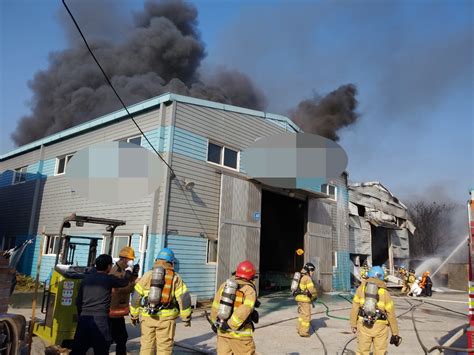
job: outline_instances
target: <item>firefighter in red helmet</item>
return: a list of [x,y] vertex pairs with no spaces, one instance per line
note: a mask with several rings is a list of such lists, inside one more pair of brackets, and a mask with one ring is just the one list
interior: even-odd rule
[[258,313],[255,309],[259,304],[255,284],[256,269],[250,261],[243,261],[238,265],[234,276],[225,281],[219,288],[214,298],[211,314],[211,320],[213,324],[213,329],[217,334],[217,354],[246,354],[251,355],[255,354],[255,344],[253,340],[254,323],[258,323]]

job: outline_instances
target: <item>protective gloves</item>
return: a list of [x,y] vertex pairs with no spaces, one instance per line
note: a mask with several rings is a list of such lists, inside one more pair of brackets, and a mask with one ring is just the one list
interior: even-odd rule
[[397,347],[401,344],[402,340],[402,338],[400,336],[396,335],[392,335],[390,340],[390,344],[392,344],[396,346]]

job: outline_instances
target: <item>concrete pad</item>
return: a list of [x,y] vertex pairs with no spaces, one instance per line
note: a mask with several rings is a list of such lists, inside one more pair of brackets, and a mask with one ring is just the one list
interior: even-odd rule
[[[415,310],[415,319],[421,340],[427,348],[442,344],[447,341],[467,324],[467,293],[434,293],[433,298],[420,298],[416,299],[394,296],[396,315],[402,315],[399,319],[400,336],[404,339],[400,347],[389,345],[389,354],[424,354],[416,336],[410,312],[403,315],[413,305],[426,301]],[[263,305],[259,308],[260,320],[255,333],[255,340],[258,354],[324,354],[322,342],[313,334],[310,338],[300,338],[296,332],[296,303],[285,291],[260,298]],[[314,315],[311,324],[324,343],[328,354],[341,354],[345,344],[354,337],[350,329],[349,321],[335,318],[349,318],[351,304],[337,294],[325,295],[321,299],[330,309],[328,315],[324,306],[318,303],[313,310]],[[201,309],[194,312],[191,328],[185,328],[180,321],[177,325],[175,354],[192,354],[194,349],[201,349],[203,353],[215,353],[216,339]],[[128,348],[131,354],[139,354],[139,329],[128,324],[129,338]],[[28,317],[32,310],[12,308],[10,312],[23,314]],[[461,347],[467,346],[465,338],[461,337],[454,342],[452,346]],[[346,354],[354,354],[356,347],[356,341],[351,341],[348,346]],[[111,349],[113,355],[114,345]]]

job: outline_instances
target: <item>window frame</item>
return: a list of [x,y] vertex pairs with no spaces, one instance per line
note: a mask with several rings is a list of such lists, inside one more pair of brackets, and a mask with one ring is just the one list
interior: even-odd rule
[[[222,166],[223,157],[224,145],[220,144],[210,140],[208,140],[206,152],[206,161],[207,163],[219,166]],[[212,144],[219,146],[220,148],[221,146],[221,152],[220,156],[219,163],[218,163],[208,160],[209,158],[209,145]]]
[[[54,253],[55,245],[57,240],[57,247],[59,252],[60,246],[60,236],[56,235],[45,235],[45,237],[44,242],[42,247],[43,249],[43,256],[56,256],[57,254],[58,253]],[[53,240],[53,244],[51,247],[51,237]],[[53,252],[48,252],[51,250]]]
[[[125,246],[131,246],[131,242],[132,236],[130,235],[114,235],[112,247],[112,251],[111,256],[114,260],[119,258],[119,256],[115,257],[114,256],[116,249],[116,241],[121,238],[127,238],[127,245]],[[107,239],[111,238],[109,236],[105,236],[104,238],[103,236],[102,249],[102,253],[107,255],[108,251],[109,250],[105,250],[106,246],[107,244],[108,246]],[[117,254],[119,254],[120,250],[119,251],[118,249]]]
[[119,139],[118,142],[126,142],[131,144],[135,144],[136,143],[131,143],[130,141],[131,139],[140,138],[140,143],[139,145],[140,147],[143,140],[143,135],[134,135],[136,136],[131,136],[124,138]]
[[[209,139],[207,140],[206,157],[206,162],[213,165],[229,169],[233,171],[239,172],[240,170],[240,155],[241,151],[237,149],[233,148],[222,143],[219,143],[215,141]],[[212,144],[219,146],[221,149],[220,162],[218,163],[213,162],[208,160],[209,152],[209,145]],[[231,150],[237,153],[236,164],[236,168],[234,168],[230,166],[224,164],[225,158],[225,150],[227,149]]]
[[[14,169],[14,172],[12,181],[12,185],[16,185],[18,184],[25,183],[26,181],[26,177],[28,166],[27,164],[26,166],[24,166]],[[20,180],[18,182],[17,180],[17,176],[20,176]],[[24,172],[23,170],[24,168]],[[23,180],[22,178],[23,176]]]
[[[218,260],[218,240],[216,239],[207,239],[206,258],[206,264],[211,265],[216,265]],[[216,244],[216,246],[215,261],[210,261],[209,259],[210,244],[212,243],[215,242]]]
[[[338,199],[338,188],[336,185],[332,184],[325,183],[327,184],[321,184],[321,191],[329,196],[328,199],[335,201],[339,200]],[[334,197],[331,197],[333,196],[329,194],[329,186],[334,187]],[[326,186],[326,189],[324,190],[323,191],[323,186]]]
[[[73,157],[74,153],[69,153],[71,154],[67,154],[60,156],[56,157],[55,168],[54,172],[54,176],[60,176],[65,174],[67,169],[67,165],[72,157]],[[64,166],[64,170],[62,173],[58,173],[59,165],[59,163],[61,159],[65,159]]]

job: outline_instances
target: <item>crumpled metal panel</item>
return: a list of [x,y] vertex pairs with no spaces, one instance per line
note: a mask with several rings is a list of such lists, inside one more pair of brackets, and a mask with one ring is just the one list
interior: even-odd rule
[[391,230],[391,237],[393,254],[394,258],[409,258],[409,233],[407,229],[403,229],[399,230]]
[[363,217],[351,215],[349,217],[349,232],[350,252],[356,254],[362,254],[371,255],[371,230],[370,225],[367,220]]

